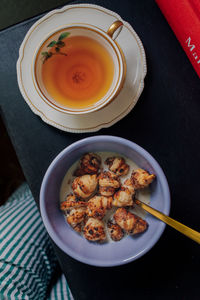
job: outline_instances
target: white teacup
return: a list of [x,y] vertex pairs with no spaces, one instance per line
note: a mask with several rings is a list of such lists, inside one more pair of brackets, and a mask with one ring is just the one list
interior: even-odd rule
[[[35,87],[42,100],[55,109],[62,112],[72,114],[86,114],[100,109],[109,104],[117,95],[120,91],[122,89],[126,73],[126,64],[124,56],[118,44],[114,41],[113,36],[114,32],[124,24],[118,20],[111,25],[107,32],[105,32],[95,26],[87,24],[71,24],[57,29],[44,38],[38,48],[36,49],[32,65],[32,76]],[[108,53],[113,65],[113,74],[109,86],[104,94],[96,98],[94,103],[85,101],[86,105],[74,105],[72,100],[70,105],[68,104],[63,104],[55,93],[50,90],[55,90],[50,82],[50,89],[47,88],[46,77],[44,81],[44,65],[48,63],[53,59],[61,59],[62,54],[66,56],[69,55],[62,50],[67,44],[68,34],[70,38],[78,36],[89,38],[99,43],[105,50]],[[87,76],[90,76],[90,83],[92,86],[92,74],[85,68],[85,73],[76,71],[75,75],[66,74],[68,79],[72,77],[71,79],[76,80],[75,84],[82,84],[80,91],[80,100],[85,88],[84,81]],[[55,74],[55,80],[58,80],[60,71],[56,69]],[[76,70],[76,62],[75,65],[70,67],[72,70]],[[65,74],[64,66],[62,65],[62,74]],[[66,73],[72,71],[66,70]],[[69,52],[70,50],[70,43],[69,45]],[[83,64],[83,71],[84,69],[84,62]],[[48,70],[51,70],[50,66]]]

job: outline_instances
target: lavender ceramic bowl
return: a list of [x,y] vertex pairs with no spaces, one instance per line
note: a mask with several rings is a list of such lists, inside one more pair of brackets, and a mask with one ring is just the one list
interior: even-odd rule
[[151,206],[168,215],[170,208],[170,195],[167,180],[161,168],[152,156],[142,148],[134,143],[122,138],[111,136],[95,136],[86,138],[74,143],[63,150],[53,161],[50,165],[43,179],[40,194],[40,206],[42,218],[45,226],[52,240],[67,254],[77,260],[90,265],[101,266],[114,266],[128,263],[140,257],[150,250],[158,240],[163,232],[165,224],[148,214],[146,219],[149,224],[148,230],[137,238],[129,236],[124,238],[118,242],[112,242],[101,244],[89,242],[70,228],[66,222],[62,213],[59,208],[59,194],[62,180],[69,167],[86,152],[105,151],[117,152],[126,156],[133,160],[138,166],[156,174],[156,179],[151,188]]

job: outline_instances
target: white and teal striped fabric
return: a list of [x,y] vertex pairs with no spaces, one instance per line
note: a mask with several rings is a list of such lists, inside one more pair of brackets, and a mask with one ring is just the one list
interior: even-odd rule
[[52,288],[48,300],[58,300],[73,299],[73,297],[67,283],[64,275],[62,274],[60,278],[59,277],[56,283]]
[[49,287],[51,281],[55,273],[58,263],[51,244],[41,219],[39,212],[29,188],[25,182],[8,200],[5,205],[0,206],[0,300],[31,299],[36,300],[51,299],[60,300],[69,300],[73,299],[64,275],[61,275],[54,286]]

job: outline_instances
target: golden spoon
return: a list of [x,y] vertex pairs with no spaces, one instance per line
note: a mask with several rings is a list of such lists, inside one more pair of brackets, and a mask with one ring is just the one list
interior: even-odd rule
[[192,229],[173,219],[164,214],[157,210],[144,203],[137,199],[135,199],[135,203],[141,207],[146,211],[162,221],[175,229],[193,240],[200,244],[200,233]]

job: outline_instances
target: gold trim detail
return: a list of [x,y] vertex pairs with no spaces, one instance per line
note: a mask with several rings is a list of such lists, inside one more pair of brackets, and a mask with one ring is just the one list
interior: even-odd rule
[[109,28],[107,32],[108,35],[112,38],[115,31],[122,26],[123,26],[123,23],[119,20],[118,20],[114,22]]

